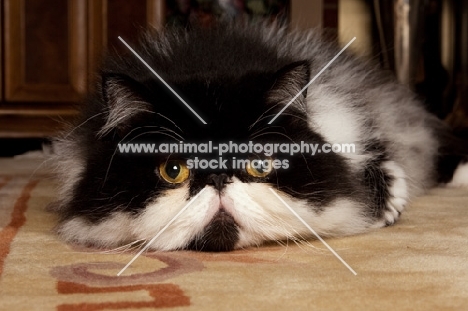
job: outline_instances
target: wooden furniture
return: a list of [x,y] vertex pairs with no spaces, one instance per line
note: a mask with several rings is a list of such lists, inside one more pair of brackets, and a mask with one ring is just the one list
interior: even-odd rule
[[[101,53],[107,49],[121,50],[126,49],[116,37],[121,36],[130,44],[134,43],[140,30],[149,26],[158,28],[165,24],[166,10],[166,0],[0,0],[1,14],[0,13],[1,37],[0,57],[4,60],[0,64],[0,138],[42,138],[51,136],[69,119],[76,115],[76,106],[92,85],[96,68],[99,63]],[[327,26],[336,28],[338,0],[291,0],[291,24],[300,28]]]
[[1,87],[0,122],[0,138],[23,137],[47,137],[60,128],[64,121],[76,114],[74,107],[89,88],[102,51],[108,48],[122,49],[117,39],[118,34],[133,43],[140,29],[147,26],[161,27],[163,22],[164,0],[60,0],[2,0],[1,5],[2,9],[1,20],[2,47],[0,51],[3,61],[0,70]]

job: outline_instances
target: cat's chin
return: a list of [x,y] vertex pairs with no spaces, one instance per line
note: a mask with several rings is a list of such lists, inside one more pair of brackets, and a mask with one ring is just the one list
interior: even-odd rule
[[188,245],[186,249],[190,250],[212,252],[218,252],[233,251],[238,240],[239,232],[239,227],[232,215],[225,210],[223,206],[220,206],[220,208],[208,225],[204,228],[203,232],[197,235]]

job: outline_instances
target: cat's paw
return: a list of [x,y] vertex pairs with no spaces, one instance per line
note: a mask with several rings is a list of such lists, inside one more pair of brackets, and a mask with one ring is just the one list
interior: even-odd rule
[[385,173],[390,179],[387,187],[388,191],[388,198],[385,204],[385,209],[383,212],[381,223],[382,226],[389,226],[395,223],[398,219],[405,207],[408,201],[408,188],[406,180],[406,175],[401,167],[392,161],[387,161],[382,164],[382,168]]
[[454,173],[451,182],[447,184],[448,187],[459,188],[468,188],[468,162],[464,162],[459,164]]

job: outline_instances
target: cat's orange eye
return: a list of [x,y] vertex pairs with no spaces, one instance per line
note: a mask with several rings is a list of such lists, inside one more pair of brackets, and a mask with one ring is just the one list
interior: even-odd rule
[[161,177],[166,181],[170,183],[178,184],[183,182],[189,178],[190,172],[186,165],[183,161],[177,160],[170,160],[160,164],[159,171]]
[[259,177],[257,178],[265,177],[271,173],[272,171],[272,164],[271,159],[264,159],[254,158],[256,159],[252,159],[247,163],[246,170],[248,174],[254,177]]

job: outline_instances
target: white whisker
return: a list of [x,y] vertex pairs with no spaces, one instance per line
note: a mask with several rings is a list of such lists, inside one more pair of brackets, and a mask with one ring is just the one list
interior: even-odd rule
[[150,240],[143,249],[140,250],[138,254],[134,256],[130,262],[116,275],[119,276],[137,259],[143,252],[147,250],[156,239],[174,222],[191,204],[207,189],[203,188],[200,192],[189,201],[172,219],[157,233],[157,235]]
[[357,273],[339,256],[312,228],[294,211],[272,188],[269,188],[269,189],[296,217],[324,244],[336,258],[342,262],[354,275],[357,275]]

